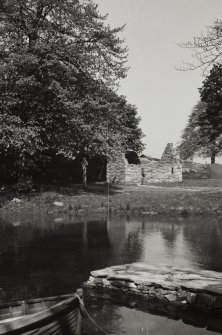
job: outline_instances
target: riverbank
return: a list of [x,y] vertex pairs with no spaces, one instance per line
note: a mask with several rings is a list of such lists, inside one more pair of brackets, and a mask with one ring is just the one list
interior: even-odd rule
[[54,187],[44,186],[27,194],[17,194],[3,189],[0,193],[0,216],[4,217],[11,214],[31,212],[58,213],[68,213],[78,215],[92,215],[96,214],[107,215],[108,209],[111,214],[148,215],[178,215],[182,216],[193,215],[211,215],[222,216],[222,180],[202,180],[198,181],[190,180],[181,183],[169,184],[161,184],[141,186],[108,187],[108,184],[93,184],[88,186],[85,190],[79,185],[75,185],[67,187]]

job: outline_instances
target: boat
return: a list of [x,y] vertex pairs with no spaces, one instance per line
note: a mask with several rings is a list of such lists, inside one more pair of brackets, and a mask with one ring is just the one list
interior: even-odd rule
[[83,305],[82,298],[82,289],[76,291],[76,293],[52,297],[33,299],[25,301],[21,301],[6,303],[0,305],[0,335],[6,334],[9,335],[15,335],[19,334],[26,335],[80,335],[82,326]]

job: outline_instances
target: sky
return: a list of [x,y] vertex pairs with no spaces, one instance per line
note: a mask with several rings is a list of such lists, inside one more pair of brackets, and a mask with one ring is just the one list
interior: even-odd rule
[[182,48],[177,44],[192,41],[193,36],[197,36],[213,23],[216,18],[222,18],[222,0],[94,0],[99,6],[100,14],[109,14],[107,21],[112,27],[120,26],[126,24],[125,29],[121,36],[125,39],[125,43],[129,49],[128,64],[130,68],[127,78],[121,81],[119,93],[125,95],[129,103],[136,105],[138,109],[138,114],[142,119],[140,125],[145,136],[144,141],[146,145],[144,153],[154,157],[160,158],[167,143],[171,142],[177,145],[192,109],[199,99],[198,87],[200,88],[204,79],[200,70],[190,71],[180,71],[176,69],[183,65],[183,62],[191,62],[192,58],[190,50]]

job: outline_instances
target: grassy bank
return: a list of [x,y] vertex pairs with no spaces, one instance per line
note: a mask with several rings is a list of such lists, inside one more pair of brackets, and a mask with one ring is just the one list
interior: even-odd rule
[[222,181],[212,180],[194,181],[190,180],[182,183],[174,184],[163,184],[144,186],[130,186],[110,188],[108,192],[108,185],[100,184],[89,185],[85,191],[81,186],[76,185],[67,187],[43,187],[37,191],[24,195],[3,191],[1,192],[0,197],[1,208],[0,209],[0,216],[4,217],[10,215],[25,215],[29,212],[60,213],[67,213],[81,215],[91,215],[100,213],[106,215],[109,208],[111,213],[116,214],[122,213],[127,214],[132,214],[155,215],[161,214],[168,215],[213,215],[222,216]]

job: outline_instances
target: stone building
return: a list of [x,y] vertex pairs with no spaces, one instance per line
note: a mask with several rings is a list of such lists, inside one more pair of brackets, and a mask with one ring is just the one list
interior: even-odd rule
[[107,181],[111,183],[124,184],[130,185],[137,184],[144,184],[164,182],[178,182],[182,181],[182,166],[180,161],[173,147],[173,143],[168,143],[162,155],[161,159],[153,159],[148,156],[146,160],[143,155],[143,157],[138,165],[134,164],[129,164],[124,154],[119,154],[113,160],[108,161],[107,168]]

